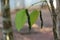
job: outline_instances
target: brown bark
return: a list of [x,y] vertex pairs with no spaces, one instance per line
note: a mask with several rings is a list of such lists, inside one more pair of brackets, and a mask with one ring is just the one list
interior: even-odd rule
[[52,12],[51,16],[52,15],[53,24],[53,28],[54,40],[58,40],[57,34],[56,29],[57,31],[56,25],[57,17],[53,4],[53,0],[50,0],[50,3]]
[[57,5],[56,6],[58,7],[56,7],[57,19],[57,29],[58,39],[60,39],[60,0],[56,0]]
[[9,0],[1,0],[2,6],[1,4],[2,8],[2,12],[3,22],[3,40],[13,40],[13,35],[11,22],[10,11]]

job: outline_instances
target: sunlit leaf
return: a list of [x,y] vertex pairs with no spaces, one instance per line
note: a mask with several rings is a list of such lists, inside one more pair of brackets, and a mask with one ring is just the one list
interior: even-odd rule
[[38,10],[33,10],[30,15],[31,26],[32,25],[36,22],[36,21],[38,18],[39,14]]
[[25,9],[23,9],[19,11],[16,13],[15,21],[16,29],[19,31],[22,29],[27,19]]

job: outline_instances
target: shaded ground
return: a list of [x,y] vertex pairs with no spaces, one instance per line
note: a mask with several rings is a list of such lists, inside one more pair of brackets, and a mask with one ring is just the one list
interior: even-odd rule
[[[53,36],[52,27],[52,21],[51,16],[48,10],[46,9],[41,11],[43,11],[43,13],[42,14],[44,22],[44,26],[43,29],[40,29],[40,23],[41,25],[39,17],[37,21],[33,26],[32,24],[32,28],[31,33],[29,33],[28,28],[28,24],[26,23],[22,30],[19,32],[16,30],[14,21],[15,17],[15,14],[13,14],[11,15],[13,28],[14,34],[13,32],[14,36],[14,40],[53,40]],[[0,19],[0,24],[3,24],[2,23],[2,18],[0,16],[1,21]],[[2,33],[0,31],[0,38],[2,38],[1,35],[2,37]],[[0,25],[1,26],[3,25]]]

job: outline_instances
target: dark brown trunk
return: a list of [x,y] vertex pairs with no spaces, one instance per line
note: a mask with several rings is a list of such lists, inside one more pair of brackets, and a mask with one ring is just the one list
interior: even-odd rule
[[57,16],[55,12],[55,10],[53,4],[53,0],[50,0],[50,3],[52,12],[51,16],[52,15],[53,24],[53,28],[54,40],[58,40],[56,29],[56,26]]
[[58,39],[60,39],[60,0],[56,0],[57,5],[56,6],[58,7],[56,7],[57,19],[57,29]]
[[11,22],[10,11],[9,0],[1,0],[1,5],[2,3],[1,7],[2,5],[2,11],[3,23],[3,40],[13,40],[13,35]]

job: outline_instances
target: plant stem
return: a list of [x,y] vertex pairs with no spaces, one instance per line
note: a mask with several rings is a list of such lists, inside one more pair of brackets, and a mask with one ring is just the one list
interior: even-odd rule
[[42,13],[40,9],[40,16],[41,24],[41,28],[43,28],[43,24]]
[[40,1],[38,2],[37,2],[33,4],[29,7],[26,9],[28,9],[39,3],[45,2],[47,1]]
[[29,29],[29,33],[31,31],[31,27],[30,16],[28,12],[28,9],[26,9],[26,14],[28,19]]
[[3,40],[13,40],[13,35],[11,22],[10,11],[9,0],[1,0],[1,5],[2,3],[1,7],[2,5],[2,11],[3,23],[3,31],[2,29],[3,35]]

